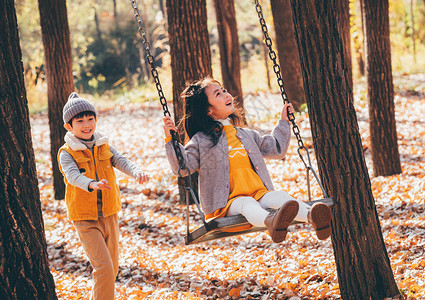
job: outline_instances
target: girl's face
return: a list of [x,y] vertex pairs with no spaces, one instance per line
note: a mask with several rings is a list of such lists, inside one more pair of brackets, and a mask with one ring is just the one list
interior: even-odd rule
[[208,110],[208,115],[212,117],[215,120],[225,119],[235,111],[235,108],[233,102],[233,97],[223,87],[216,83],[211,83],[205,87],[205,94],[207,95],[209,104],[210,106]]

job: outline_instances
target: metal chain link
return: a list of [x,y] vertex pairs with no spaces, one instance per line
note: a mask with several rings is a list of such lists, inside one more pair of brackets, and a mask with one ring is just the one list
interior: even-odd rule
[[[146,57],[149,64],[151,68],[151,73],[155,83],[161,105],[162,105],[164,116],[172,117],[168,109],[167,102],[159,78],[158,73],[155,66],[155,61],[154,57],[150,54],[150,44],[147,39],[144,23],[139,12],[138,6],[135,0],[130,0],[134,12],[134,16],[138,25],[138,31],[142,39],[144,48],[146,53]],[[178,136],[175,131],[171,131],[173,148],[174,148],[179,164],[179,176],[181,170],[187,168],[184,162],[184,158],[180,149]]]
[[[138,25],[138,30],[143,42],[144,47],[146,52],[146,57],[151,68],[151,73],[154,79],[155,84],[165,116],[171,116],[167,105],[167,101],[164,95],[163,91],[155,65],[155,61],[153,57],[150,52],[150,45],[147,39],[145,28],[144,24],[139,12],[138,7],[136,0],[130,0],[131,4],[133,8],[135,18]],[[180,148],[180,144],[177,132],[171,130],[172,140],[172,144],[179,164],[179,168],[178,173],[180,177],[183,177],[181,173],[182,169],[186,170],[188,174],[186,188],[187,192],[186,196],[187,210],[189,205],[189,199],[188,194],[190,193],[197,207],[203,223],[208,230],[208,226],[205,220],[205,217],[202,211],[198,200],[192,188],[192,181],[189,168],[186,166],[182,152]],[[189,235],[189,222],[187,218],[187,232]]]
[[[281,94],[284,104],[288,104],[290,102],[286,93],[283,80],[281,76],[281,69],[277,61],[277,56],[275,52],[272,47],[272,41],[268,33],[267,25],[262,12],[262,8],[258,0],[255,0],[255,5],[261,27],[265,39],[265,43],[269,50],[269,56],[273,63],[273,69],[276,75]],[[295,117],[293,113],[288,113],[289,120],[292,124],[293,131],[297,139],[298,145],[301,148],[305,148],[300,134],[300,130],[295,121]]]
[[155,65],[155,61],[153,57],[150,52],[150,44],[147,39],[144,23],[140,15],[137,4],[135,0],[130,0],[131,4],[133,8],[134,14],[135,19],[138,24],[138,31],[142,39],[143,45],[146,53],[146,57],[149,64],[151,68],[151,73],[153,77],[162,107],[164,112],[164,116],[171,116],[170,112],[169,112],[166,99],[164,95],[163,91]]

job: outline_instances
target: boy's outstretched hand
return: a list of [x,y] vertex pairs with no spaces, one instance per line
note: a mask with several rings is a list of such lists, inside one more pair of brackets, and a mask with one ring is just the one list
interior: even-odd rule
[[89,184],[89,188],[95,190],[109,190],[112,188],[109,186],[109,182],[105,179],[100,180],[102,181],[98,181],[100,182],[93,181]]
[[149,176],[147,175],[143,172],[139,172],[138,174],[137,172],[136,179],[139,184],[147,183],[149,180]]

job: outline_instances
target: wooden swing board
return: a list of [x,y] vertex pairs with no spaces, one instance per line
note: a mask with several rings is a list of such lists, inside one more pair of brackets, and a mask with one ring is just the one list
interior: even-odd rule
[[[210,241],[212,240],[234,236],[255,232],[263,231],[267,229],[264,227],[257,227],[255,226],[249,229],[240,231],[227,231],[238,227],[245,226],[249,226],[250,224],[243,215],[236,215],[234,216],[226,217],[214,219],[207,223],[208,229],[204,226],[202,226],[189,233],[185,238],[185,244],[187,245]],[[326,198],[322,199],[306,202],[306,204],[313,205],[314,203],[321,202],[326,204],[329,206],[333,206],[334,203],[332,198]],[[298,224],[303,222],[294,221],[290,224]]]

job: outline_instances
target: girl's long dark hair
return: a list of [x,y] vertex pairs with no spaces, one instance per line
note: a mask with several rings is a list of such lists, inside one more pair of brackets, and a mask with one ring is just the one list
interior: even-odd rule
[[[184,103],[184,115],[181,122],[183,123],[184,129],[189,139],[190,139],[198,132],[202,132],[209,136],[214,146],[217,144],[222,132],[223,125],[208,115],[209,104],[205,89],[209,84],[215,83],[221,86],[221,83],[210,77],[206,77],[193,83],[187,84],[185,89],[180,96]],[[234,126],[241,126],[242,122],[238,112],[236,111],[229,116]]]

